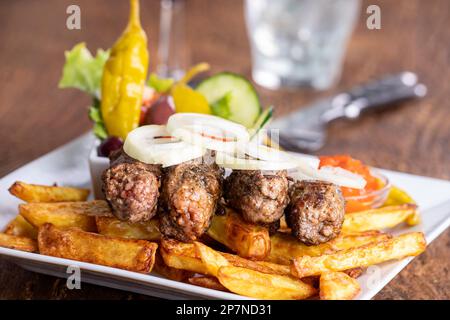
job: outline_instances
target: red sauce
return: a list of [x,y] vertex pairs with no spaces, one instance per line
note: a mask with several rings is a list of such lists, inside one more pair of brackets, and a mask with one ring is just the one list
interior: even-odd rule
[[369,194],[383,187],[382,182],[377,178],[371,175],[369,167],[365,165],[359,160],[353,158],[347,155],[335,155],[333,156],[321,156],[319,167],[328,166],[339,167],[362,176],[366,181],[366,185],[364,189],[358,189],[343,187],[341,188],[344,198],[367,195],[367,197],[362,197],[361,201],[347,201],[346,212],[353,212],[368,209],[367,205],[373,200]]

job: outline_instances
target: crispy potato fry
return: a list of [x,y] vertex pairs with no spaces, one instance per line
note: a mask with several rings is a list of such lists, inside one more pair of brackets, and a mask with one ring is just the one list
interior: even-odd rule
[[97,201],[83,202],[42,203],[31,203],[19,205],[19,213],[31,224],[37,228],[41,226],[45,223],[51,223],[60,228],[76,227],[86,231],[93,232],[97,230],[95,219],[95,216],[108,216],[112,215],[109,207],[105,201],[95,200]]
[[305,299],[315,294],[316,290],[311,286],[306,284],[300,280],[292,277],[261,273],[256,271],[244,268],[227,266],[229,267],[221,267],[218,272],[218,279],[222,285],[232,292],[246,296],[261,299],[293,300],[294,299]]
[[44,224],[39,228],[38,235],[38,244],[40,253],[47,255],[102,265],[145,273],[151,272],[155,259],[155,255],[158,245],[154,243],[143,240],[115,238],[87,232],[75,228],[71,229],[59,229],[51,224]]
[[95,218],[97,229],[99,233],[105,235],[115,237],[129,238],[134,239],[141,239],[145,240],[154,241],[160,240],[161,236],[159,229],[159,223],[158,219],[152,219],[145,222],[131,223],[112,217],[99,216]]
[[20,236],[33,239],[37,239],[37,229],[34,227],[29,223],[19,214],[8,224],[4,232],[6,234],[17,236]]
[[229,290],[222,285],[218,280],[217,278],[209,276],[205,276],[203,275],[201,276],[189,277],[188,282],[194,285],[210,289],[229,292]]
[[320,300],[351,300],[357,296],[361,290],[360,286],[357,280],[342,272],[325,272],[320,277]]
[[196,273],[207,274],[207,270],[199,256],[196,249],[194,245],[190,243],[183,243],[173,239],[167,239],[163,238],[161,241],[160,248],[161,255],[166,265],[177,269],[181,269],[191,271]]
[[87,189],[68,187],[48,186],[31,184],[23,183],[25,182],[16,181],[9,189],[10,193],[18,198],[23,200],[27,202],[57,202],[80,201],[86,201],[90,191]]
[[32,239],[20,236],[17,236],[8,234],[0,233],[0,247],[4,247],[23,251],[32,252],[38,252],[38,247],[36,241]]
[[217,277],[218,272],[219,268],[225,266],[229,266],[230,264],[226,258],[218,252],[207,246],[199,242],[194,243],[197,255],[199,256],[207,271],[207,274]]
[[365,267],[391,260],[404,258],[410,256],[417,256],[425,250],[426,246],[426,241],[422,232],[415,232],[401,235],[388,240],[378,242],[374,242],[358,247],[340,251],[330,254],[326,254],[316,257],[306,256],[295,258],[291,267],[291,271],[293,275],[302,278],[307,276],[318,275],[331,271],[342,271],[359,267]]
[[237,267],[241,267],[268,274],[285,275],[290,275],[290,268],[288,265],[284,265],[263,261],[258,261],[250,260],[234,255],[226,253],[221,253],[232,265]]
[[364,211],[357,212],[346,214],[342,230],[343,233],[361,232],[371,230],[377,230],[395,227],[399,224],[406,221],[409,218],[416,215],[417,206],[413,204],[405,204],[403,205],[386,207]]
[[166,265],[159,251],[161,251],[159,249],[156,253],[155,259],[155,263],[152,271],[168,279],[176,281],[185,281],[192,276],[194,276],[192,272],[180,269],[173,268]]
[[312,246],[308,246],[300,242],[294,237],[289,234],[281,233],[277,233],[271,237],[271,250],[267,260],[274,263],[289,265],[294,258],[306,255],[311,256],[319,256],[337,251],[359,246],[375,241],[379,241],[389,239],[389,235],[376,231],[367,231],[367,232],[348,235],[341,235],[334,239],[322,244]]
[[[184,243],[171,239],[163,239],[161,242],[161,254],[163,257],[166,264],[175,268],[189,270],[193,272],[204,274],[210,274],[202,260],[199,253],[194,244]],[[214,251],[214,255],[219,254],[226,258],[231,265],[239,267],[242,267],[269,274],[290,275],[290,267],[287,265],[280,265],[264,261],[256,261],[250,260],[231,254],[219,252],[207,247],[209,252]]]
[[262,260],[267,257],[270,251],[270,240],[268,231],[266,228],[245,222],[237,213],[227,208],[226,210],[226,214],[221,216],[214,216],[210,227],[207,233],[210,237],[224,245],[242,257],[257,260]]

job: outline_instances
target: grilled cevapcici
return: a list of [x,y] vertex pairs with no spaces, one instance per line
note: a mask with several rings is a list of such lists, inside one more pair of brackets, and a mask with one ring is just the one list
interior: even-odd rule
[[[186,242],[196,241],[206,232],[222,198],[222,187],[224,191],[224,203],[239,213],[245,221],[267,227],[271,231],[275,231],[284,212],[295,237],[306,244],[315,244],[327,241],[339,234],[343,222],[344,202],[339,185],[355,188],[364,187],[365,181],[359,176],[328,168],[318,168],[306,161],[269,147],[257,145],[251,142],[248,130],[240,125],[214,116],[184,113],[176,113],[169,118],[166,126],[152,125],[138,127],[127,135],[122,151],[112,155],[110,168],[103,173],[103,190],[115,216],[132,223],[151,219],[158,213],[161,233],[165,236]],[[224,168],[233,170],[224,183]],[[289,187],[289,180],[302,180]]]
[[110,159],[110,167],[104,171],[102,178],[102,188],[106,199],[110,205],[114,214],[118,219],[133,222],[145,221],[151,219],[156,215],[159,196],[159,191],[161,183],[161,165],[145,164],[130,157],[122,150],[111,153]]
[[246,221],[257,224],[264,225],[270,225],[279,221],[283,214],[288,202],[288,187],[287,170],[269,172],[258,170],[234,170],[226,179],[224,185],[224,197],[228,206],[234,209],[241,214]]
[[163,179],[161,199],[160,231],[166,236],[185,242],[193,241],[199,238],[209,228],[211,220],[214,214],[222,192],[223,169],[219,168],[214,162],[210,163],[205,163],[205,158],[199,158],[170,167],[165,170]]

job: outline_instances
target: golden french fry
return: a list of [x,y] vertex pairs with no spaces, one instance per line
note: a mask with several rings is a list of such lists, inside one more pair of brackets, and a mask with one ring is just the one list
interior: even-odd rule
[[152,241],[160,240],[161,236],[159,229],[159,223],[158,219],[152,219],[148,221],[143,222],[131,223],[123,221],[113,217],[99,216],[94,218],[95,219],[98,232],[101,234],[114,237],[118,237],[136,239],[140,239]]
[[320,277],[320,300],[352,300],[358,295],[361,290],[360,286],[357,280],[342,272],[325,272]]
[[268,231],[266,228],[245,222],[239,215],[230,209],[226,208],[226,214],[221,216],[216,215],[213,219],[210,227],[207,233],[210,237],[224,245],[242,257],[257,260],[262,260],[267,257],[270,251],[270,240]]
[[305,299],[315,294],[316,290],[312,286],[308,285],[300,280],[292,277],[261,273],[261,272],[239,267],[227,266],[229,267],[221,267],[218,272],[218,279],[222,285],[232,292],[242,295],[254,298],[263,299],[291,300],[298,299]]
[[404,234],[387,240],[378,242],[374,242],[358,247],[340,251],[331,254],[327,254],[315,257],[305,256],[295,258],[291,267],[291,273],[295,276],[302,278],[307,276],[318,275],[331,271],[342,271],[359,267],[365,267],[391,260],[400,259],[410,256],[417,256],[425,250],[426,246],[426,241],[423,233],[418,232]]
[[102,265],[145,273],[151,272],[155,261],[155,255],[158,245],[154,243],[144,240],[114,238],[93,233],[86,232],[75,228],[71,229],[59,229],[51,224],[46,223],[40,227],[38,233],[38,245],[40,253],[48,255]]
[[[202,274],[210,274],[201,258],[199,253],[194,244],[178,242],[178,241],[171,239],[163,239],[161,242],[161,254],[166,264],[174,268],[183,269]],[[242,267],[269,274],[290,275],[290,267],[286,265],[280,265],[264,261],[254,261],[243,258],[236,255],[219,252],[208,247],[210,255],[217,257],[216,254],[219,254],[226,258],[231,265],[239,267]],[[211,255],[211,250],[215,253]]]
[[33,239],[37,239],[37,229],[34,227],[29,223],[19,214],[11,221],[9,223],[6,228],[4,232],[6,234],[17,236],[20,236]]
[[258,261],[250,260],[234,255],[226,253],[221,253],[233,266],[245,268],[264,273],[270,274],[283,275],[290,275],[290,269],[289,265],[285,265],[273,263],[265,261]]
[[337,251],[359,246],[375,241],[379,241],[389,239],[389,235],[376,231],[368,231],[362,233],[347,235],[341,235],[336,238],[324,243],[318,245],[308,246],[298,241],[296,238],[289,234],[281,233],[277,233],[271,237],[271,250],[267,260],[274,263],[289,265],[294,258],[306,255],[311,256],[319,256]]
[[16,181],[9,189],[10,193],[18,198],[23,200],[27,202],[57,202],[80,201],[86,201],[90,191],[87,189],[68,187],[48,186],[31,184],[23,183],[25,182]]
[[159,249],[156,253],[155,259],[155,263],[152,271],[168,279],[176,281],[184,281],[193,275],[193,273],[185,270],[173,268],[166,265],[159,251]]
[[189,277],[188,282],[194,285],[210,289],[229,292],[227,291],[230,291],[222,285],[218,280],[217,278],[209,276],[197,276],[193,277]]
[[417,206],[412,204],[404,204],[404,205],[385,207],[364,211],[357,212],[346,214],[342,229],[343,233],[361,232],[371,230],[379,230],[394,227],[405,221],[412,216],[415,216],[417,211]]
[[96,227],[95,216],[111,216],[112,214],[109,207],[105,201],[95,200],[96,201],[84,202],[73,202],[51,203],[31,203],[19,205],[19,213],[32,225],[37,228],[41,226],[45,223],[51,223],[60,228],[65,228],[76,227],[86,231],[97,231]]
[[160,252],[163,259],[166,265],[173,268],[186,270],[191,271],[196,273],[207,274],[207,270],[199,256],[195,247],[192,243],[183,243],[173,239],[168,239],[162,238],[160,245]]
[[36,241],[32,239],[20,236],[17,236],[8,234],[0,233],[0,247],[4,247],[23,251],[32,252],[38,252],[38,247]]
[[229,266],[230,264],[226,258],[218,252],[199,242],[194,243],[197,255],[199,256],[207,271],[207,274],[217,277],[217,275],[219,268],[225,266]]

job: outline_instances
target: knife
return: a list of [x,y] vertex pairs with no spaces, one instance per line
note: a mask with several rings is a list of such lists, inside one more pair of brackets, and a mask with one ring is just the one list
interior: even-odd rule
[[334,96],[318,100],[310,105],[303,108],[282,118],[276,119],[267,126],[270,132],[275,132],[272,130],[279,130],[279,143],[283,148],[293,151],[316,151],[325,145],[327,135],[326,128],[329,123],[338,119],[356,119],[364,112],[385,108],[395,102],[413,98],[420,98],[425,96],[427,92],[427,88],[424,84],[419,83],[417,75],[412,72],[406,71],[397,74],[389,75],[377,80],[361,85],[355,87],[346,92],[342,92]]

